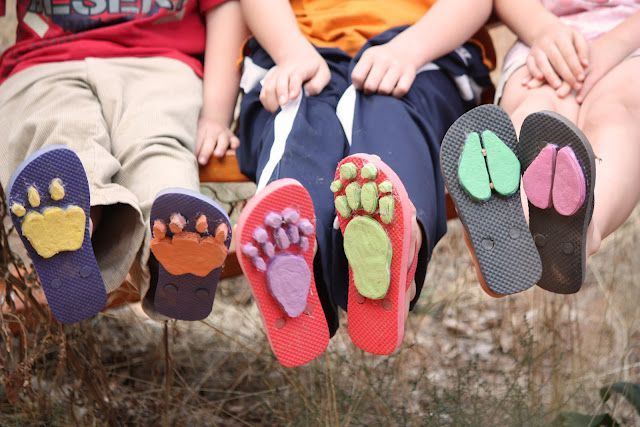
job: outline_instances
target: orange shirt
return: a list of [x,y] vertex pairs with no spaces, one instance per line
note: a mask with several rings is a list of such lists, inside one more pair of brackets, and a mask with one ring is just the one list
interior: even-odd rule
[[[319,47],[338,47],[353,57],[369,39],[391,28],[416,23],[437,0],[291,0],[291,5],[302,33],[307,37],[310,42]],[[496,61],[492,58],[493,47],[487,33],[483,29],[473,40],[482,49],[486,65],[492,69]]]
[[371,38],[391,28],[403,25],[412,25],[424,15],[436,0],[291,0],[291,4],[301,30],[306,37],[315,45],[319,47],[338,47],[353,56]]

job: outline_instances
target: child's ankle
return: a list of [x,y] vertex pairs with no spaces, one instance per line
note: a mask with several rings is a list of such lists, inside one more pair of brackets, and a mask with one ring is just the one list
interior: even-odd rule
[[596,254],[600,249],[602,241],[602,236],[599,230],[595,224],[591,222],[588,229],[587,234],[587,256],[589,257]]

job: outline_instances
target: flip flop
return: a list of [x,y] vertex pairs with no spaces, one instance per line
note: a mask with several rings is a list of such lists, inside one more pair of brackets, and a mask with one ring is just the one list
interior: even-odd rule
[[92,317],[106,305],[106,289],[92,247],[89,228],[90,208],[90,192],[86,173],[77,155],[67,147],[55,145],[35,152],[18,167],[9,184],[9,206],[13,223],[27,250],[40,280],[53,315],[62,323],[73,323]]
[[409,276],[415,269],[417,254],[413,261],[409,260],[411,232],[411,203],[403,184],[394,171],[377,157],[365,154],[355,154],[345,158],[339,163],[331,189],[334,193],[334,199],[341,231],[344,237],[344,248],[349,265],[348,316],[348,331],[353,343],[364,351],[379,355],[391,355],[400,345],[404,336],[406,291],[411,282]]
[[545,111],[532,114],[526,118],[521,129],[518,155],[524,171],[523,183],[529,202],[529,226],[542,260],[543,271],[538,286],[555,293],[568,294],[578,292],[585,278],[587,232],[594,208],[594,192],[596,172],[594,153],[586,137],[573,123],[556,113]]
[[153,303],[157,312],[168,317],[183,320],[200,320],[206,318],[211,312],[217,287],[231,240],[231,224],[226,211],[210,199],[197,192],[185,189],[173,188],[159,192],[151,208],[150,224],[153,237],[150,244],[151,250],[159,265]]
[[446,186],[455,204],[461,221],[467,232],[485,282],[480,284],[488,294],[495,297],[521,292],[533,286],[539,280],[542,270],[541,261],[526,223],[520,195],[520,164],[515,154],[517,137],[509,116],[498,106],[484,105],[471,110],[459,118],[449,129],[442,143],[440,158]]
[[315,235],[315,218],[313,202],[307,191],[298,181],[291,179],[282,179],[271,183],[251,199],[241,212],[236,231],[239,238],[239,248],[237,254],[240,265],[251,286],[271,347],[279,362],[286,367],[297,367],[312,361],[325,351],[329,341],[329,331],[324,313],[317,293],[313,270]]

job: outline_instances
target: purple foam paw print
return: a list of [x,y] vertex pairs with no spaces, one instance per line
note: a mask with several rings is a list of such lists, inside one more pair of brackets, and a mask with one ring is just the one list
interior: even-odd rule
[[288,316],[293,318],[301,315],[305,310],[311,282],[311,272],[303,254],[310,249],[308,236],[314,232],[314,226],[308,219],[300,217],[299,212],[294,209],[288,208],[281,213],[271,212],[265,216],[264,227],[257,227],[252,234],[254,242],[243,244],[241,249],[243,254],[251,259],[254,266],[257,270],[266,273],[268,289],[273,297]]

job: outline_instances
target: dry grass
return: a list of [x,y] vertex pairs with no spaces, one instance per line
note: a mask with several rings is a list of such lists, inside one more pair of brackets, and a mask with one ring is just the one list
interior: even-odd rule
[[[219,424],[352,425],[540,425],[550,420],[562,408],[595,413],[598,409],[597,387],[617,380],[638,381],[640,377],[640,319],[637,308],[640,295],[640,257],[640,209],[636,211],[623,227],[605,243],[603,250],[591,260],[587,283],[579,294],[571,296],[550,295],[536,289],[517,296],[496,300],[485,296],[477,285],[458,222],[451,222],[449,232],[435,251],[422,297],[410,319],[403,349],[391,357],[368,356],[353,347],[343,326],[323,356],[307,366],[293,370],[282,369],[271,354],[247,285],[242,278],[222,283],[212,315],[203,322],[171,322],[166,325],[144,319],[136,305],[98,315],[95,319],[71,326],[61,326],[34,308],[26,316],[10,314],[0,317],[0,425],[214,425]],[[12,257],[3,231],[0,258],[0,276],[11,284],[12,294],[31,307],[29,293],[37,284],[34,277],[14,277],[9,267],[19,261]],[[229,202],[252,191],[248,187],[214,187],[217,198]],[[615,411],[629,426],[640,421],[623,403]],[[6,215],[2,202],[0,216]]]
[[[63,327],[42,317],[34,330],[13,337],[8,326],[27,323],[24,316],[3,316],[2,325],[0,425],[39,424],[162,424],[170,425],[201,424],[418,425],[542,425],[563,408],[595,412],[598,405],[597,388],[616,380],[637,381],[640,376],[640,324],[636,305],[639,297],[637,256],[634,251],[640,241],[640,210],[607,242],[601,253],[591,260],[588,282],[578,295],[565,297],[536,290],[498,301],[485,296],[476,284],[470,261],[462,242],[460,226],[454,222],[433,258],[425,290],[410,320],[403,350],[388,358],[369,356],[354,348],[343,327],[332,341],[326,354],[309,365],[295,370],[283,369],[272,357],[246,283],[241,279],[222,283],[212,315],[204,322],[171,322],[166,326],[140,317],[136,306],[105,313],[90,321]],[[629,423],[640,422],[622,405],[620,413]],[[34,287],[33,277],[25,280]]]

